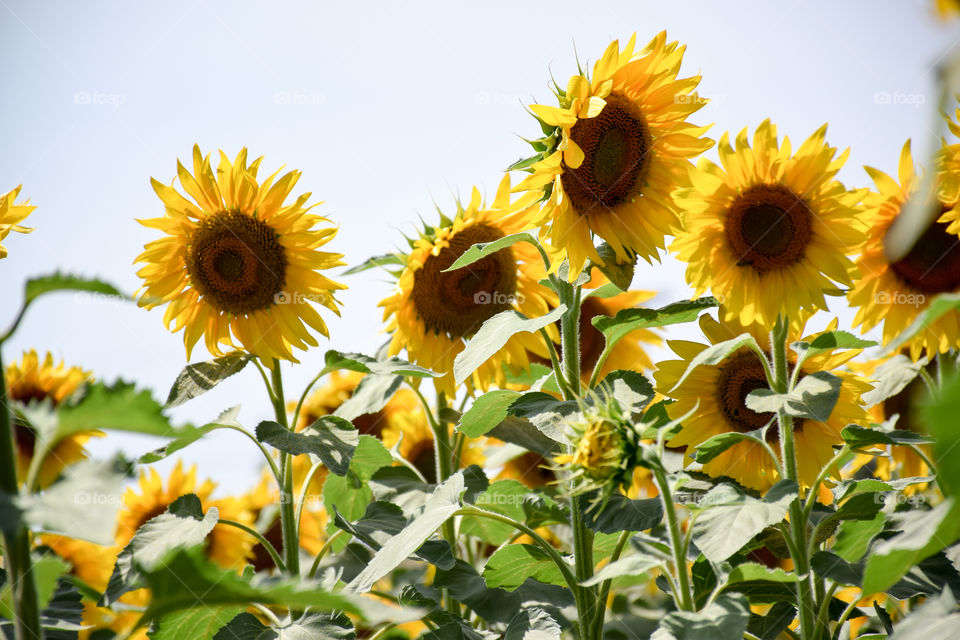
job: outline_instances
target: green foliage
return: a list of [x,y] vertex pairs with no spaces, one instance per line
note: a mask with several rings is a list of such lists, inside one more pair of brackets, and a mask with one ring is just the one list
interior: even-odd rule
[[256,427],[256,437],[260,441],[292,455],[312,454],[318,457],[333,474],[343,476],[349,472],[351,461],[358,447],[360,434],[350,422],[337,416],[322,416],[309,426],[300,432],[294,432],[275,422],[263,421]]
[[536,247],[540,246],[536,238],[528,232],[520,232],[499,238],[491,242],[474,244],[458,257],[452,265],[443,271],[446,272],[457,270],[472,264],[503,249],[510,247],[519,242],[526,242]]
[[795,418],[826,422],[838,401],[842,380],[837,376],[821,370],[802,377],[791,392],[779,394],[769,389],[758,389],[751,392],[746,399],[746,407],[760,413],[781,411]]
[[500,587],[510,591],[515,589],[531,578],[544,583],[559,585],[565,584],[562,573],[548,554],[539,547],[533,545],[515,543],[501,548],[488,559],[483,571],[483,577],[489,587]]
[[250,361],[253,356],[243,353],[233,353],[216,359],[187,365],[178,376],[169,392],[166,403],[166,407],[175,407],[183,404],[189,400],[208,392],[224,380],[240,372]]
[[593,265],[597,268],[607,277],[610,282],[616,286],[622,291],[627,291],[633,280],[637,256],[633,255],[633,259],[625,262],[619,262],[614,250],[608,243],[605,242],[597,247],[597,254],[604,263]]

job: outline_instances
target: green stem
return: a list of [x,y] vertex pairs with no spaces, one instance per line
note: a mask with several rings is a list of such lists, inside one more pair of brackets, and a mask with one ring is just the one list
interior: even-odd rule
[[[280,466],[282,479],[281,488],[281,503],[280,508],[283,550],[287,568],[290,575],[300,576],[299,549],[299,532],[296,525],[296,517],[293,493],[293,472],[292,457],[285,452],[280,452]],[[290,428],[284,403],[284,396],[280,361],[275,359],[272,364],[272,382],[274,407],[277,421],[286,429]]]
[[330,536],[321,548],[314,561],[308,574],[308,578],[314,578],[322,560],[325,556],[332,548],[333,543],[346,533],[343,529],[339,529]]
[[555,377],[562,394],[565,397],[571,394],[571,390],[562,373],[560,363],[559,357],[552,341],[549,336],[548,332],[544,329],[540,329],[539,332],[542,337],[544,342],[547,346]]
[[[12,587],[15,618],[15,636],[17,640],[39,640],[42,635],[38,597],[30,553],[30,532],[22,522],[15,533],[3,535],[4,544],[3,555],[8,572],[8,582]],[[17,459],[14,432],[14,426],[9,405],[4,364],[0,356],[0,491],[11,497],[18,495],[19,489],[17,478]]]
[[279,570],[283,572],[286,571],[285,564],[277,551],[269,541],[264,536],[254,529],[238,522],[220,518],[217,523],[234,527],[241,530],[254,537],[266,550],[273,560]]
[[675,593],[675,599],[679,595],[678,608],[682,610],[695,611],[690,578],[687,567],[684,537],[681,532],[680,526],[668,481],[665,472],[662,468],[653,468],[654,478],[664,506],[672,550],[674,554],[673,559],[677,576],[679,594]]
[[[805,512],[799,497],[791,501],[789,511],[792,542],[791,549],[796,572],[799,578],[797,589],[801,637],[805,640],[813,640],[816,634],[815,605],[811,582],[809,559],[807,552],[807,524],[804,518]],[[780,315],[771,336],[771,353],[773,360],[773,380],[770,381],[773,391],[783,394],[790,392],[789,384],[790,378],[786,361],[787,338],[789,330],[789,320]],[[793,428],[793,418],[780,409],[777,413],[782,462],[785,479],[798,481],[798,473]]]
[[[601,638],[605,621],[606,605],[612,583],[612,578],[604,581],[600,586],[598,601],[598,609],[594,624],[594,633],[596,638]],[[617,561],[620,557],[626,544],[630,537],[631,532],[623,531],[618,538],[616,545],[609,559],[608,565]]]
[[[454,452],[447,424],[441,416],[447,405],[446,396],[443,392],[439,392],[437,399],[437,420],[430,420],[434,435],[437,478],[438,484],[447,480],[453,473]],[[441,527],[443,537],[450,546],[456,556],[457,544],[455,526],[453,518],[448,518]],[[460,604],[445,589],[446,597],[446,606],[448,610],[458,616],[460,615]],[[425,407],[425,411],[429,412],[429,407]]]

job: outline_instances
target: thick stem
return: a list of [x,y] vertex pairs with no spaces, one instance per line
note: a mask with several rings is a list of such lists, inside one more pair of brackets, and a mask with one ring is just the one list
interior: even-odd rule
[[675,594],[678,608],[682,610],[695,611],[690,578],[687,566],[685,550],[685,539],[682,533],[672,497],[672,493],[664,469],[653,469],[655,481],[664,506],[672,550],[674,554],[674,563],[677,576],[679,594]]
[[[42,638],[37,592],[30,554],[30,533],[22,522],[14,535],[4,535],[4,557],[8,572],[8,581],[12,587],[16,622],[15,632],[17,640],[38,640]],[[14,427],[9,404],[4,365],[0,356],[0,491],[11,497],[16,496],[19,492],[17,477],[17,459],[14,435]]]
[[[613,579],[606,579],[600,586],[598,601],[599,605],[594,624],[594,633],[596,638],[602,638],[604,624],[606,611],[606,605]],[[608,565],[618,561],[630,536],[631,532],[623,531],[618,538],[617,543],[608,561]]]
[[[447,480],[453,473],[454,450],[450,437],[448,426],[442,417],[443,411],[447,407],[446,395],[440,391],[437,400],[437,419],[430,421],[434,433],[437,482],[441,483]],[[441,527],[443,537],[450,546],[456,556],[457,544],[455,526],[453,518],[448,518]],[[460,612],[460,604],[447,591],[446,596],[446,606],[448,610],[459,616]],[[429,415],[429,407],[425,405],[424,409]]]
[[[293,493],[293,470],[292,457],[284,451],[280,453],[280,467],[282,480],[280,489],[281,499],[280,509],[283,550],[287,570],[291,575],[300,576],[299,549],[299,534],[296,524],[296,514]],[[280,361],[275,359],[272,364],[272,377],[273,401],[277,422],[285,428],[290,429],[284,404],[284,397]]]
[[[799,496],[790,503],[789,513],[792,542],[792,556],[797,574],[800,578],[797,584],[798,606],[801,636],[805,640],[813,640],[816,636],[815,606],[807,546],[807,528],[804,516],[805,511]],[[780,316],[771,335],[771,353],[773,360],[774,378],[771,382],[774,391],[781,394],[788,393],[790,379],[787,366],[786,354],[789,325],[788,319]],[[798,481],[798,476],[793,429],[793,417],[780,410],[777,415],[784,478]]]

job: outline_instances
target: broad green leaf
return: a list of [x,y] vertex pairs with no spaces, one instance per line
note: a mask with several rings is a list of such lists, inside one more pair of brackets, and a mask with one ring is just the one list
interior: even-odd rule
[[25,286],[25,303],[29,304],[42,295],[53,292],[69,290],[91,294],[98,294],[121,300],[133,300],[130,296],[124,294],[114,286],[101,280],[57,272],[53,274],[29,279]]
[[742,441],[753,441],[753,438],[763,438],[762,430],[757,430],[748,433],[736,432],[732,432],[722,433],[711,437],[696,446],[695,451],[695,457],[696,461],[702,464],[712,460],[731,447]]
[[560,640],[562,633],[560,624],[544,609],[537,607],[525,607],[518,611],[507,627],[502,640]]
[[738,565],[731,570],[727,578],[728,584],[733,584],[757,581],[764,581],[784,583],[794,583],[798,581],[797,575],[779,568],[770,568],[764,565],[752,562],[747,562]]
[[608,243],[604,242],[596,250],[598,255],[604,264],[593,265],[597,268],[606,276],[608,280],[622,291],[626,291],[630,288],[634,275],[636,260],[635,254],[632,261],[623,262],[619,262],[614,250]]
[[57,409],[58,423],[55,442],[77,433],[105,429],[169,437],[177,434],[164,414],[163,408],[152,396],[148,390],[137,390],[134,384],[119,380],[112,385],[98,382],[88,385],[78,400],[62,404]]
[[894,633],[890,637],[896,640],[955,640],[957,636],[957,630],[960,626],[960,611],[955,600],[949,590],[945,590],[938,598],[928,600],[894,625]]
[[767,527],[781,522],[787,513],[790,503],[797,495],[796,482],[784,480],[774,485],[761,500],[747,495],[729,483],[719,484],[701,499],[699,506],[702,511],[696,514],[693,524],[693,540],[704,555],[713,562],[722,562],[738,551]]
[[861,350],[876,346],[877,342],[861,339],[846,331],[835,330],[822,333],[811,342],[798,341],[791,344],[791,349],[798,355],[801,362],[808,358],[822,353],[839,350],[857,349]]
[[897,354],[879,366],[872,376],[873,382],[873,389],[863,394],[861,399],[864,405],[869,407],[880,403],[904,390],[908,384],[914,380],[929,362],[928,358],[922,358],[916,362],[904,354]]
[[819,523],[821,530],[829,530],[838,522],[846,520],[872,520],[884,505],[884,498],[882,493],[873,492],[871,493],[859,493],[845,500],[841,506],[834,512],[826,517]]
[[864,521],[856,520],[847,520],[842,522],[838,528],[836,535],[836,540],[831,550],[839,556],[848,562],[857,562],[863,557],[873,539],[883,530],[887,517],[882,513],[877,513],[873,519]]
[[[368,505],[362,518],[353,523],[348,522],[337,512],[334,522],[335,526],[351,534],[357,539],[377,551],[392,537],[402,532],[407,523],[407,519],[401,509],[396,505],[386,502],[377,501]],[[442,569],[450,569],[455,561],[450,545],[444,540],[428,540],[414,553],[417,557]]]
[[819,576],[830,579],[840,584],[859,587],[863,578],[863,566],[854,565],[831,551],[819,550],[812,557],[810,561],[812,570]]
[[545,436],[553,441],[561,441],[565,439],[564,435],[565,423],[580,410],[575,401],[567,401],[559,400],[550,394],[535,391],[526,393],[512,403],[509,409],[510,415],[526,419],[531,423]]
[[547,436],[529,420],[512,416],[509,416],[490,431],[487,435],[516,445],[544,456],[549,457],[557,451],[560,445],[557,441]]
[[118,555],[108,585],[99,602],[99,606],[111,606],[125,593],[144,586],[142,570],[151,570],[174,548],[201,545],[217,523],[219,515],[217,508],[211,508],[204,515],[199,497],[193,494],[186,494],[174,501],[165,512],[149,520],[138,529],[131,540]]
[[942,390],[934,397],[930,398],[922,405],[921,414],[927,427],[934,438],[933,447],[933,461],[937,468],[938,483],[945,494],[956,495],[960,494],[960,448],[958,444],[960,437],[960,375],[954,375],[944,383]]
[[856,450],[876,445],[899,445],[922,444],[932,442],[932,438],[926,435],[904,430],[896,430],[884,431],[877,429],[865,428],[850,424],[841,431],[842,437],[851,449]]
[[746,398],[746,404],[749,409],[761,413],[773,413],[782,410],[787,414],[797,418],[826,422],[833,410],[839,397],[842,381],[839,377],[825,371],[818,371],[803,377],[791,392],[780,394],[768,389],[758,389],[749,393]]
[[529,578],[550,584],[565,585],[561,571],[546,552],[534,545],[514,543],[506,546],[498,550],[488,559],[483,571],[483,576],[488,587],[498,587],[511,591],[520,586]]
[[569,522],[569,513],[567,509],[561,506],[551,498],[540,493],[529,493],[524,499],[522,506],[524,512],[526,524],[534,528],[554,524],[564,524]]
[[597,385],[596,392],[603,398],[616,401],[622,411],[627,415],[641,413],[654,397],[656,393],[652,385],[644,375],[638,372],[623,370],[618,370],[610,373]]
[[764,616],[753,614],[747,629],[761,640],[778,640],[783,632],[796,617],[796,610],[795,606],[787,602],[780,601],[773,604]]
[[111,462],[99,461],[82,461],[65,468],[61,479],[40,493],[21,496],[14,502],[23,512],[23,518],[31,527],[51,532],[55,532],[103,545],[110,545],[114,543],[116,515],[122,502],[122,495],[125,476],[117,470]]
[[254,615],[244,612],[233,618],[220,632],[213,636],[213,640],[355,640],[356,632],[350,619],[342,614],[307,614],[294,621],[283,622],[279,627],[266,626]]
[[161,618],[156,622],[153,629],[147,635],[152,640],[181,640],[185,638],[192,640],[212,640],[217,637],[223,637],[218,632],[243,611],[243,607],[239,605],[222,605],[224,606],[196,608],[180,611]]
[[240,426],[237,418],[240,409],[239,405],[222,412],[213,422],[199,427],[188,425],[175,430],[175,438],[163,446],[142,455],[137,461],[141,464],[148,464],[156,462],[165,458],[197,441],[210,432],[231,425]]
[[566,305],[561,305],[544,315],[530,320],[514,310],[503,311],[487,319],[461,352],[455,357],[453,370],[455,379],[458,385],[463,383],[485,362],[502,348],[513,335],[522,332],[535,332],[559,320],[566,310]]
[[581,586],[594,586],[606,580],[626,576],[636,576],[645,575],[653,569],[664,566],[662,560],[652,555],[634,554],[608,564],[595,573],[593,577],[583,582]]
[[177,377],[168,395],[166,407],[176,407],[212,389],[224,380],[241,371],[249,362],[252,356],[248,354],[237,352],[212,360],[187,365]]
[[393,459],[380,440],[371,436],[361,435],[357,446],[350,463],[348,475],[344,476],[328,474],[323,487],[323,504],[333,518],[335,508],[349,520],[355,520],[363,516],[365,508],[372,498],[372,493],[369,484],[372,477],[379,469],[393,464]]
[[[521,522],[525,521],[525,515],[523,506],[526,497],[531,491],[517,480],[504,479],[493,482],[485,491],[478,495],[474,503],[477,507],[504,515]],[[464,516],[461,521],[460,528],[460,535],[478,537],[491,544],[499,546],[507,541],[516,531],[511,525],[490,519],[470,516]]]
[[614,493],[603,503],[598,502],[591,505],[589,500],[582,500],[585,525],[594,531],[601,533],[616,533],[624,531],[644,531],[655,527],[662,521],[664,512],[662,502],[659,498],[633,500],[619,493]]
[[396,375],[416,377],[439,377],[443,375],[405,361],[396,357],[381,360],[357,353],[344,353],[334,350],[328,350],[325,355],[325,368],[323,372],[330,372],[338,370],[350,370],[365,373],[372,373],[386,375]]
[[858,480],[844,480],[831,490],[837,503],[861,493],[869,493],[893,491],[895,487],[885,482],[872,478]]
[[935,297],[929,304],[916,318],[913,323],[886,346],[885,353],[890,354],[895,353],[905,344],[915,336],[937,320],[946,314],[960,309],[960,293],[944,293]]
[[914,565],[925,558],[953,544],[960,536],[960,514],[953,498],[948,498],[929,511],[911,511],[895,514],[900,523],[899,533],[890,538],[876,542],[870,550],[864,575],[863,590],[865,594],[879,593],[897,582]]
[[[45,608],[41,611],[40,622],[44,632],[44,640],[76,640],[79,631],[83,629],[83,612],[84,608],[81,595],[72,580],[61,576],[57,581],[51,597],[46,598]],[[15,636],[13,625],[8,619],[0,618],[0,636],[12,640]],[[0,592],[4,587],[6,575],[0,568]]]
[[641,309],[635,308],[619,310],[613,318],[605,316],[597,316],[591,320],[593,326],[603,333],[605,338],[605,349],[611,349],[621,339],[634,330],[645,328],[653,328],[682,323],[691,322],[697,319],[703,310],[718,306],[718,302],[712,298],[702,298],[694,301],[683,301],[667,305],[659,309]]
[[[57,588],[59,579],[70,570],[70,565],[60,558],[52,554],[48,554],[41,556],[33,556],[31,565],[37,596],[38,605],[41,609],[45,608],[52,598]],[[0,589],[0,615],[8,619],[15,619],[15,609],[12,590],[10,584],[4,584]]]
[[405,266],[405,258],[400,254],[385,254],[371,257],[361,263],[343,271],[342,275],[351,275],[375,268],[379,267],[396,266],[402,267]]
[[461,417],[457,429],[470,438],[477,438],[484,435],[496,426],[506,418],[510,405],[521,396],[520,392],[504,389],[490,391],[477,398],[472,405]]
[[539,243],[535,237],[527,232],[520,232],[514,234],[508,235],[487,243],[477,243],[468,248],[451,266],[443,270],[443,272],[448,272],[460,269],[474,263],[503,249],[511,246],[519,242],[525,242],[538,247]]
[[350,397],[337,408],[333,415],[351,421],[362,415],[373,414],[384,408],[392,397],[403,383],[403,377],[398,375],[389,375],[376,374],[365,376],[356,387]]
[[750,610],[746,599],[742,594],[722,593],[710,605],[698,612],[676,611],[667,614],[662,620],[659,627],[651,637],[651,640],[742,640],[745,631],[750,618]]
[[716,365],[721,363],[730,355],[742,348],[749,347],[760,350],[754,338],[748,332],[733,338],[713,345],[703,350],[690,361],[686,369],[671,391],[679,388],[694,370],[703,365]]
[[458,472],[437,487],[434,493],[424,506],[422,511],[405,529],[385,543],[364,570],[360,572],[348,586],[354,592],[362,593],[370,590],[377,581],[392,571],[436,532],[438,528],[460,508],[460,500],[467,488],[463,472]]
[[280,450],[293,455],[311,454],[317,456],[330,471],[336,475],[342,476],[348,473],[351,460],[359,443],[359,432],[350,422],[342,418],[328,415],[320,417],[310,426],[299,432],[292,431],[275,422],[263,421],[256,427],[256,436],[259,441],[270,445]]

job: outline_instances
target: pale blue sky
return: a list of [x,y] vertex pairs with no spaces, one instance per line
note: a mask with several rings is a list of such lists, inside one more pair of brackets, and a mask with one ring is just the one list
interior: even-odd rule
[[[958,50],[958,26],[935,21],[928,2],[715,2],[385,3],[0,1],[0,67],[6,85],[0,93],[0,192],[23,182],[23,194],[39,207],[29,221],[36,233],[6,239],[11,256],[0,264],[0,326],[13,316],[24,278],[58,269],[104,277],[130,292],[139,286],[132,260],[157,233],[138,225],[133,218],[162,215],[163,208],[148,184],[151,176],[169,183],[178,157],[188,159],[194,141],[206,151],[225,150],[231,157],[244,145],[271,170],[283,164],[303,172],[298,188],[325,202],[318,210],[342,226],[332,248],[346,254],[350,265],[400,245],[400,230],[411,232],[419,214],[434,219],[433,200],[444,207],[475,184],[492,194],[504,168],[527,151],[517,135],[536,136],[537,126],[520,105],[549,99],[549,71],[563,83],[575,69],[574,50],[592,63],[611,40],[637,31],[643,44],[662,29],[688,45],[683,75],[702,73],[701,94],[714,99],[694,120],[714,124],[713,137],[771,118],[797,143],[829,120],[828,141],[852,152],[841,177],[850,186],[869,186],[864,163],[893,173],[904,139],[914,137],[916,150],[928,149],[935,62]],[[133,305],[83,301],[64,293],[37,303],[3,356],[10,362],[25,348],[46,349],[107,379],[123,375],[155,388],[161,397],[185,362],[181,334],[170,334],[162,327],[162,311],[146,312]],[[384,339],[377,302],[390,290],[381,273],[348,277],[342,319],[331,319],[331,342],[305,355],[286,380],[290,395],[320,368],[325,347],[372,352]],[[183,458],[201,463],[201,472],[231,487],[245,487],[255,479],[256,452],[238,436],[222,435],[185,450]],[[242,422],[252,427],[270,411],[252,369],[173,413],[178,419],[202,422],[243,398]],[[657,304],[687,296],[680,265],[668,258],[660,268],[641,267],[635,285],[662,291]],[[94,449],[101,454],[120,446],[136,455],[159,444],[145,439],[112,435]]]

